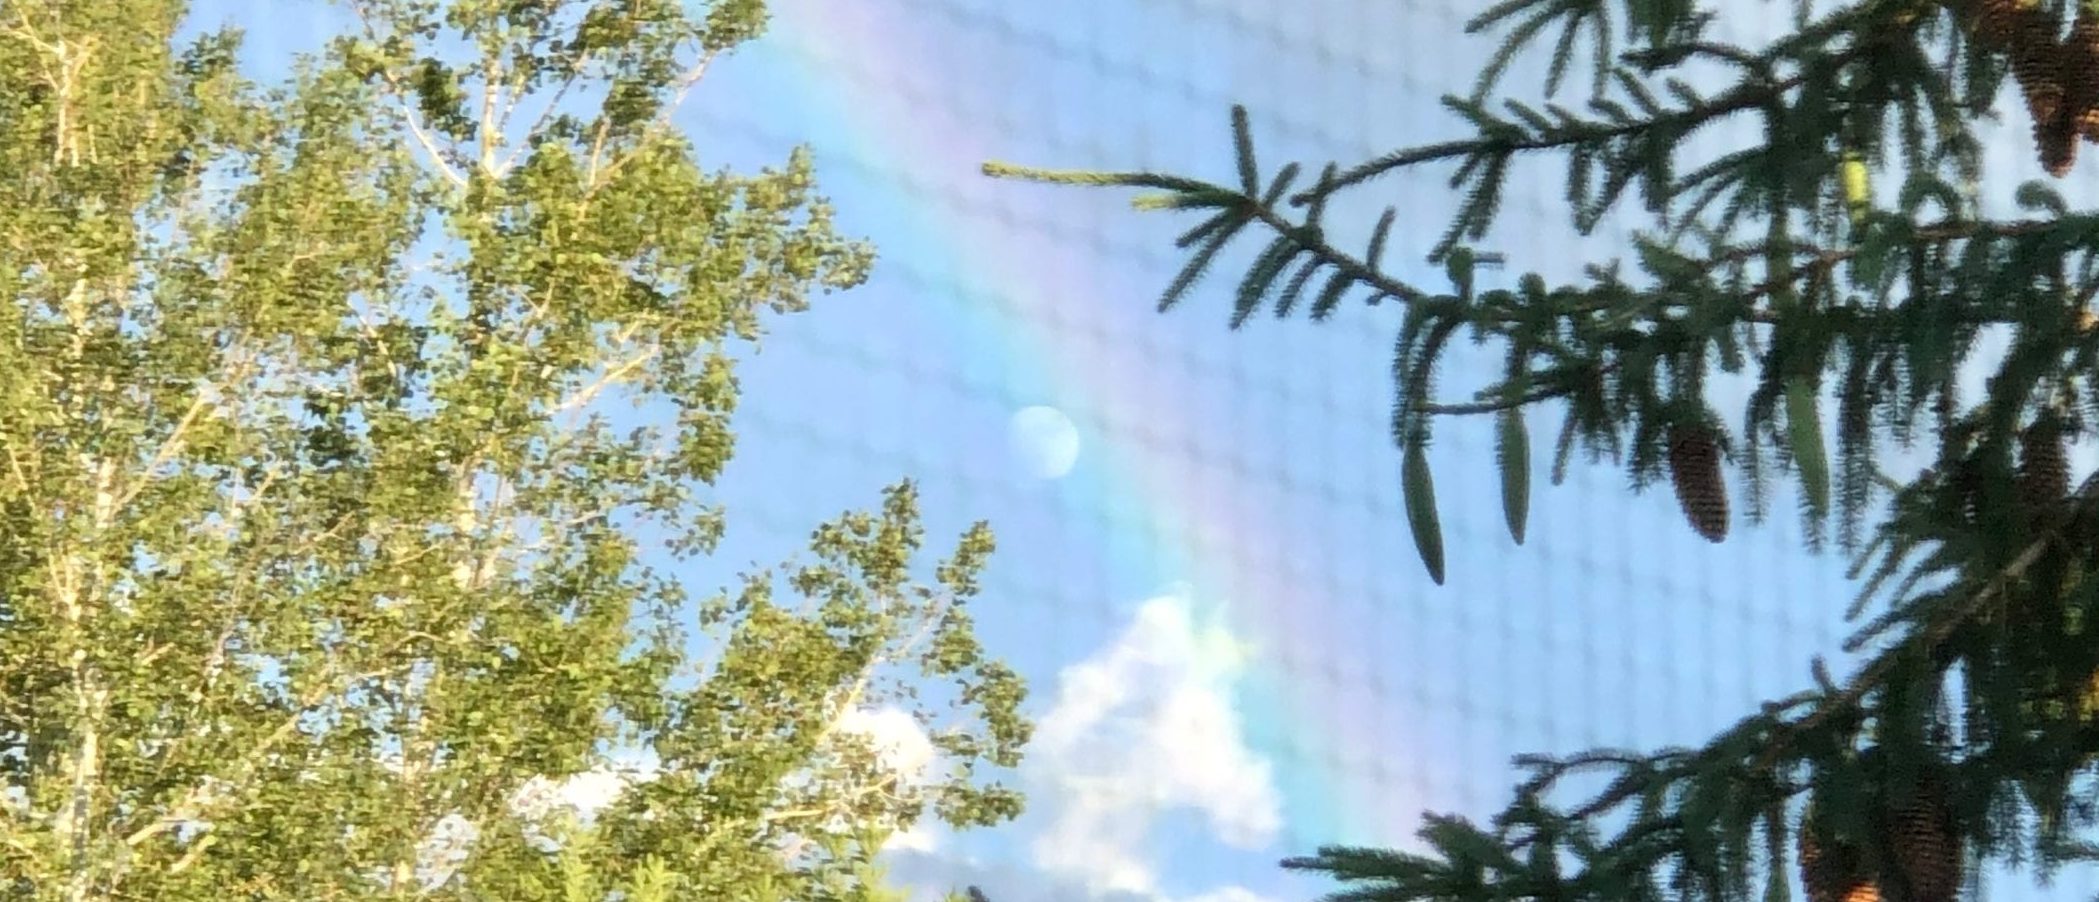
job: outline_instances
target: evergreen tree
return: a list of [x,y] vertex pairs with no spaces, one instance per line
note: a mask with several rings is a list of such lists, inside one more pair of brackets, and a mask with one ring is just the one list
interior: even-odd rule
[[[994,540],[979,523],[938,563],[925,560],[916,489],[909,482],[815,530],[807,557],[701,600],[660,566],[709,553],[725,524],[708,494],[734,447],[735,357],[766,321],[864,279],[871,251],[835,231],[805,152],[760,173],[706,172],[669,115],[710,64],[759,33],[767,18],[757,0],[356,0],[358,22],[272,88],[243,77],[235,29],[179,41],[181,0],[58,0],[0,4],[0,326],[0,896],[41,900],[863,900],[893,899],[872,859],[889,834],[932,819],[963,828],[1011,819],[1021,800],[988,771],[1013,766],[1028,735],[1019,679],[978,644],[969,608]],[[884,754],[865,714],[893,707],[921,725],[942,756],[923,774]],[[650,767],[587,817],[530,799],[632,759]]]
[[[1712,37],[1721,15],[1769,15],[1772,4],[1671,0],[1501,0],[1468,24],[1506,36],[1472,93],[1443,101],[1475,134],[1324,170],[1301,186],[1298,165],[1259,169],[1245,112],[1233,111],[1238,177],[1224,183],[1153,173],[1067,172],[987,164],[990,175],[1145,190],[1138,207],[1201,215],[1177,243],[1190,257],[1162,303],[1177,303],[1237,236],[1264,241],[1234,296],[1234,327],[1263,309],[1323,319],[1349,298],[1400,303],[1392,425],[1411,530],[1429,575],[1444,580],[1443,547],[1427,452],[1435,424],[1457,415],[1495,417],[1507,527],[1522,542],[1533,466],[1525,410],[1555,406],[1565,413],[1551,456],[1555,483],[1576,451],[1623,466],[1637,487],[1669,479],[1694,530],[1716,543],[1728,535],[1728,474],[1747,482],[1751,518],[1761,516],[1775,472],[1791,474],[1812,545],[1833,536],[1864,577],[1848,651],[1870,650],[1842,682],[1815,661],[1816,689],[1764,705],[1699,748],[1519,758],[1529,775],[1491,824],[1433,815],[1422,832],[1431,854],[1337,847],[1285,863],[1345,881],[1335,899],[1785,899],[1796,871],[1811,900],[1950,900],[1971,890],[1979,861],[2026,863],[2042,874],[2094,855],[2094,759],[2099,750],[2099,645],[2089,636],[2099,585],[2099,480],[2071,486],[2062,448],[2099,410],[2092,296],[2099,291],[2099,215],[2070,209],[2046,179],[2018,186],[2014,219],[1982,214],[1977,125],[1999,106],[2031,122],[2036,159],[2057,179],[2070,172],[2079,140],[2099,141],[2099,3],[2064,0],[1860,0],[1829,9],[1794,3],[1789,32],[1763,48],[1734,46]],[[1524,274],[1505,288],[1476,288],[1487,235],[1518,157],[1562,161],[1573,228],[1585,234],[1636,196],[1633,266],[1594,264],[1572,285]],[[1383,177],[1440,175],[1451,166],[1458,214],[1430,253],[1452,287],[1411,284],[1382,265],[1393,212],[1378,220],[1362,253],[1331,241],[1323,216],[1331,200]],[[1506,365],[1473,399],[1444,400],[1435,393],[1437,365],[1460,332],[1499,349]],[[1545,94],[1584,81],[1586,107],[1492,99],[1509,61],[1539,43],[1550,56]],[[1957,397],[1955,377],[1988,329],[2012,337],[1980,400]],[[1685,157],[1685,137],[1734,121],[1756,136],[1705,160]],[[1743,372],[1756,387],[1738,424],[1713,404],[1709,380]],[[1883,473],[1886,455],[1919,442],[1937,461],[1913,479]],[[1571,775],[1609,778],[1595,794],[1564,788]]]

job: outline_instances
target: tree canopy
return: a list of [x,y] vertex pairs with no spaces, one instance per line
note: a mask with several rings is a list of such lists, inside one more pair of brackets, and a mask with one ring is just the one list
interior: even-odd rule
[[[807,555],[710,596],[693,594],[676,564],[712,550],[726,523],[707,493],[733,451],[737,355],[767,321],[865,279],[873,252],[835,229],[805,150],[759,172],[706,171],[671,114],[706,71],[766,26],[763,2],[355,0],[358,28],[331,38],[280,86],[244,77],[237,29],[177,41],[188,5],[178,0],[63,0],[0,7],[0,346],[0,887],[32,899],[645,899],[836,900],[886,898],[872,857],[889,835],[924,821],[988,826],[1016,815],[1020,796],[997,780],[1028,740],[1020,679],[976,640],[969,608],[994,539],[980,523],[929,562],[913,484],[816,528]],[[589,817],[531,801],[567,780],[639,769]],[[924,773],[897,763],[868,724],[891,714],[923,731],[939,755]]]

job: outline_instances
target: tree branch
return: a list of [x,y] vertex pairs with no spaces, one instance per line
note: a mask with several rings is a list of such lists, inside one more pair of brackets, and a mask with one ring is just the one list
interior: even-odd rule
[[[407,101],[407,93],[389,67],[381,66],[377,72],[386,84],[412,136],[431,158],[439,173],[456,187],[465,188],[468,181],[452,167],[427,131],[422,127],[420,119]],[[362,24],[367,39],[378,42],[378,35],[367,12],[366,3],[353,0],[349,5]]]

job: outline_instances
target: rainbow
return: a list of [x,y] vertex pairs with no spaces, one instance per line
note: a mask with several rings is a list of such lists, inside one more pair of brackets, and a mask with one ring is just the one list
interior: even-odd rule
[[[1100,337],[1137,334],[1160,321],[1149,303],[1161,286],[1117,277],[1094,256],[1036,240],[1025,229],[987,229],[965,220],[961,211],[891,183],[886,196],[841,198],[841,206],[882,205],[882,229],[873,236],[886,259],[902,258],[960,290],[927,293],[924,322],[914,324],[947,353],[976,355],[1044,403],[1076,410],[1117,408],[1141,410],[1160,434],[1182,433],[1190,410],[1229,410],[1230,399],[1173,367],[1149,367],[1141,379],[1130,377]],[[1216,618],[1259,648],[1282,642],[1317,648],[1308,628],[1328,628],[1317,588],[1290,583],[1285,568],[1270,565],[1294,546],[1309,552],[1309,538],[1283,535],[1244,518],[1249,506],[1225,480],[1204,477],[1181,449],[1128,440],[1091,446],[1092,464],[1075,472],[1059,487],[1083,508],[1131,513],[1109,520],[1084,554],[1097,555],[1123,585],[1186,586],[1197,619]],[[926,126],[902,87],[930,77],[964,79],[904,16],[882,16],[861,5],[810,0],[776,3],[772,33],[750,54],[789,52],[794,78],[771,89],[806,111],[796,119],[816,125],[806,137],[835,155],[842,148],[876,169],[924,173],[934,182],[960,182],[990,156],[986,132],[968,125]],[[1348,710],[1337,693],[1314,686],[1255,655],[1242,681],[1240,707],[1251,745],[1274,761],[1288,825],[1279,840],[1286,854],[1306,853],[1316,843],[1390,838],[1418,807],[1396,798],[1368,804],[1321,771],[1389,741],[1366,710]],[[978,177],[984,188],[968,200],[999,206],[1026,187]],[[1080,218],[1078,204],[1100,205],[1105,195],[1069,191],[1064,208],[1036,207],[1039,216]],[[1001,304],[966,302],[971,297],[997,296]],[[837,63],[818,72],[809,58]],[[1142,599],[1116,598],[1102,604],[1130,604]]]
[[[886,261],[902,261],[956,291],[928,292],[912,332],[974,369],[992,370],[1039,402],[1075,411],[1121,409],[1143,419],[1133,427],[1168,436],[1194,433],[1198,415],[1230,418],[1237,399],[1175,367],[1144,366],[1139,354],[1101,337],[1138,335],[1162,322],[1149,303],[1163,283],[1118,273],[1099,256],[1058,247],[1025,228],[982,229],[942,197],[913,196],[905,185],[885,184],[840,205],[884,211],[876,241]],[[1118,594],[1098,603],[1128,608],[1150,596],[1180,592],[1190,601],[1197,621],[1216,620],[1263,652],[1287,646],[1316,656],[1341,629],[1317,584],[1296,585],[1278,561],[1312,557],[1309,539],[1262,526],[1240,486],[1194,467],[1185,449],[1142,441],[1094,442],[1086,463],[1057,485],[1075,507],[1106,513],[1090,547],[1074,549],[1109,574]],[[1045,191],[982,177],[995,119],[920,128],[907,87],[929,78],[966,83],[982,75],[960,71],[898,7],[823,0],[774,0],[774,25],[765,39],[739,51],[737,64],[782,77],[765,85],[769,100],[790,104],[794,140],[849,155],[877,170],[921,173],[944,187],[965,184],[968,202],[1011,209],[1017,195],[1057,197],[1034,208],[1044,221],[1083,221],[1085,204],[1099,210],[1105,194]],[[1297,855],[1320,843],[1400,840],[1419,806],[1382,786],[1374,803],[1342,781],[1340,763],[1393,754],[1390,726],[1352,695],[1312,685],[1301,672],[1257,651],[1240,685],[1239,709],[1250,745],[1275,763],[1287,824],[1273,851]],[[353,27],[348,11],[326,4],[303,8],[307,21],[252,29],[248,64],[265,82],[288,76],[289,51],[317,51],[314,38]],[[195,0],[184,36],[242,17],[239,2]],[[810,59],[838,62],[835,69],[806,65]],[[990,295],[1002,304],[975,303]]]

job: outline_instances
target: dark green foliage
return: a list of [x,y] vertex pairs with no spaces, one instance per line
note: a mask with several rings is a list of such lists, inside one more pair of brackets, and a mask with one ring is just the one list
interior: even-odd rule
[[1440,525],[1436,509],[1432,476],[1426,460],[1425,438],[1410,443],[1406,449],[1403,466],[1404,497],[1409,524],[1418,552],[1432,580],[1440,585],[1444,580],[1445,565]]
[[[1443,99],[1470,136],[1401,150],[1355,165],[1326,164],[1312,186],[1291,194],[1292,167],[1264,177],[1245,110],[1233,110],[1237,187],[1146,173],[1081,173],[986,165],[992,176],[1151,189],[1139,208],[1205,212],[1181,246],[1195,249],[1188,273],[1168,287],[1175,302],[1231,239],[1250,227],[1266,242],[1238,289],[1230,322],[1240,326],[1271,297],[1278,317],[1292,315],[1315,278],[1325,278],[1308,311],[1319,320],[1350,299],[1405,306],[1393,353],[1393,429],[1411,533],[1433,580],[1446,575],[1427,446],[1440,417],[1495,415],[1505,520],[1520,543],[1528,514],[1529,407],[1560,407],[1550,474],[1557,485],[1576,452],[1621,466],[1636,490],[1670,480],[1696,529],[1717,542],[1727,534],[1724,468],[1738,472],[1752,522],[1764,515],[1777,475],[1796,475],[1806,536],[1855,556],[1858,669],[1840,683],[1815,661],[1816,689],[1767,705],[1700,748],[1520,758],[1531,776],[1490,824],[1431,816],[1423,855],[1339,847],[1287,863],[1347,882],[1332,899],[1787,899],[1808,798],[1821,868],[1845,857],[1887,899],[1945,899],[1980,861],[2032,865],[2040,874],[2099,855],[2089,795],[2099,768],[2099,645],[2084,633],[2098,613],[2099,479],[2072,490],[2060,449],[2098,408],[2099,214],[2074,209],[2044,181],[2016,188],[2017,218],[1981,217],[1978,131],[2015,69],[2044,167],[2060,176],[2081,137],[2099,142],[2099,15],[2066,0],[1872,0],[1792,4],[1792,31],[1764,48],[1733,47],[1710,36],[1720,12],[1765,16],[1764,4],[1658,0],[1502,0],[1468,24],[1504,36],[1471,94]],[[1495,286],[1478,272],[1512,166],[1532,162],[1564,164],[1570,226],[1586,234],[1614,210],[1648,216],[1626,259],[1595,263],[1570,284],[1527,273]],[[1384,176],[1442,177],[1447,170],[1456,210],[1427,259],[1444,265],[1451,288],[1411,284],[1384,267],[1392,213],[1372,225],[1364,251],[1328,232],[1327,200]],[[1463,399],[1440,398],[1434,380],[1449,337],[1460,330],[1505,350],[1503,371]],[[1584,106],[1493,99],[1507,64],[1533,47],[1550,52],[1548,99],[1590,66]],[[1989,330],[2010,338],[1979,399],[1958,397],[1955,380]],[[1724,123],[1752,124],[1755,138],[1696,160],[1683,155],[1690,139]],[[1751,396],[1739,414],[1714,410],[1712,383],[1723,373],[1751,378]],[[1908,479],[1883,472],[1886,454],[1921,444],[1937,461]],[[1570,775],[1607,776],[1608,786],[1585,797],[1562,785]]]
[[1512,538],[1519,545],[1523,543],[1527,528],[1529,497],[1529,452],[1528,433],[1520,410],[1508,409],[1498,416],[1497,456],[1501,472],[1504,517]]

